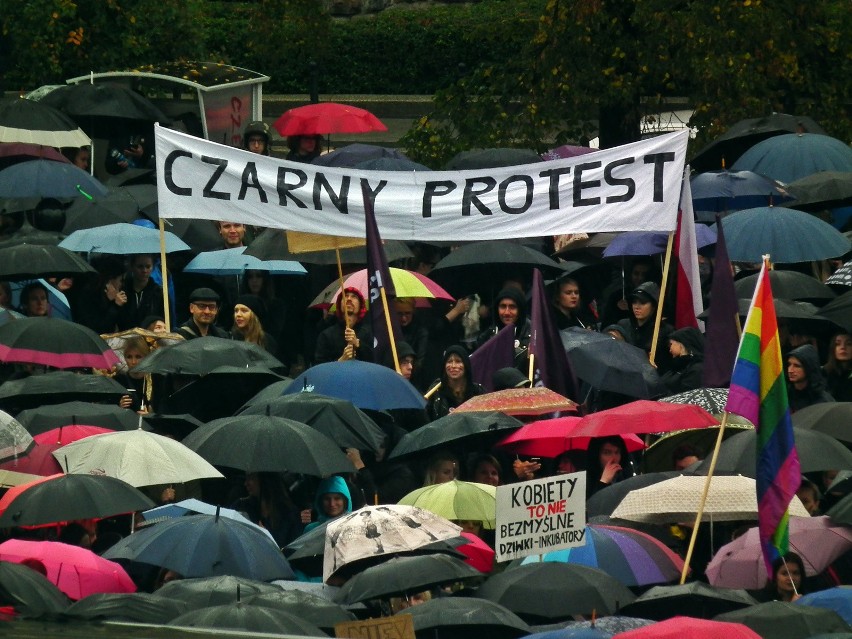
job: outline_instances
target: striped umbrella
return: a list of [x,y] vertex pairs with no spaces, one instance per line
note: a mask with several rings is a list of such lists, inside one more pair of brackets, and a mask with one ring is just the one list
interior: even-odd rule
[[586,542],[583,546],[545,553],[542,557],[535,555],[524,558],[523,564],[541,561],[580,564],[600,569],[609,574],[628,587],[671,582],[679,578],[683,567],[683,560],[663,543],[647,534],[636,530],[622,527],[603,525],[587,525],[586,530]]

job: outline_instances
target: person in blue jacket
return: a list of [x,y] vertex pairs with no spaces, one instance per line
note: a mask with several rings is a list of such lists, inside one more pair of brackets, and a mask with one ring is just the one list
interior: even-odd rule
[[318,515],[317,521],[310,523],[305,527],[304,532],[308,532],[319,525],[337,518],[352,511],[351,494],[344,478],[335,475],[323,479],[318,486],[314,502],[314,508]]

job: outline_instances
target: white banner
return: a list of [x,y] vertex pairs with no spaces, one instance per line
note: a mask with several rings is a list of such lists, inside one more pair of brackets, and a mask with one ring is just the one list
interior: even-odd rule
[[247,152],[156,126],[156,152],[159,209],[160,217],[220,220],[312,233],[364,238],[365,230],[362,185],[366,185],[373,201],[378,227],[383,239],[415,241],[465,241],[628,230],[669,232],[675,229],[688,134],[683,131],[573,158],[512,167],[459,171],[384,172],[337,168],[290,162]]
[[496,493],[496,560],[500,562],[577,546],[585,545],[586,485],[586,473],[584,471],[523,482],[498,486]]

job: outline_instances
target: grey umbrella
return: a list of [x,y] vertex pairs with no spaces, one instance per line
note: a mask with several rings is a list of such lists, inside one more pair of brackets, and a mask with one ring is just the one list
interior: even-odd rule
[[436,598],[425,603],[402,610],[399,614],[412,614],[416,637],[428,638],[447,639],[479,637],[487,637],[491,639],[508,639],[528,635],[531,629],[521,618],[502,605],[480,598]]
[[706,619],[711,619],[716,615],[750,606],[759,603],[743,589],[717,588],[701,582],[691,582],[686,584],[661,586],[655,586],[641,595],[621,610],[623,614],[657,620],[667,619],[674,616],[681,615]]
[[7,413],[0,411],[0,462],[2,462],[20,456],[25,455],[34,444],[32,436],[17,420]]
[[714,620],[744,624],[765,638],[778,639],[805,639],[819,633],[844,632],[849,631],[849,625],[834,611],[825,609],[777,601],[772,601],[717,615]]
[[24,617],[38,617],[45,614],[59,613],[65,610],[71,602],[66,595],[44,576],[28,566],[12,562],[0,561],[0,602],[12,604]]
[[64,611],[64,616],[81,619],[103,619],[119,621],[132,621],[151,624],[167,623],[174,618],[188,611],[188,607],[183,602],[165,597],[159,593],[155,594],[139,592],[135,593],[99,593],[90,595],[76,602]]
[[174,580],[167,583],[157,590],[158,596],[183,603],[189,608],[195,609],[233,603],[267,593],[276,593],[280,591],[279,587],[269,583],[245,577],[229,575]]
[[328,636],[314,625],[292,614],[267,607],[252,605],[248,603],[240,602],[231,604],[216,606],[190,611],[172,620],[168,625],[175,626],[188,626],[202,628],[248,631],[248,632],[317,637]]

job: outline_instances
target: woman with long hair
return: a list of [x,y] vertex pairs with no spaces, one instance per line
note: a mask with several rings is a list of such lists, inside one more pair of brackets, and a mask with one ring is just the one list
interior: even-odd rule
[[827,390],[835,400],[841,402],[852,401],[852,333],[844,330],[835,333],[829,344],[829,350],[825,366],[823,368],[827,383]]
[[465,348],[458,345],[448,347],[444,354],[440,378],[431,385],[427,395],[430,399],[427,405],[427,412],[431,421],[447,415],[466,400],[484,393],[484,389],[473,381],[470,360]]
[[277,350],[277,346],[274,339],[264,331],[260,317],[265,311],[263,302],[259,297],[252,295],[241,295],[236,301],[234,308],[234,322],[232,330],[232,335],[234,339],[255,344],[266,350],[274,355]]
[[119,404],[122,408],[126,408],[142,413],[148,413],[152,403],[153,387],[151,375],[142,373],[134,373],[133,369],[152,351],[144,337],[134,336],[127,339],[122,350],[127,367],[127,372],[116,374],[115,380],[124,385],[129,392],[120,399]]

